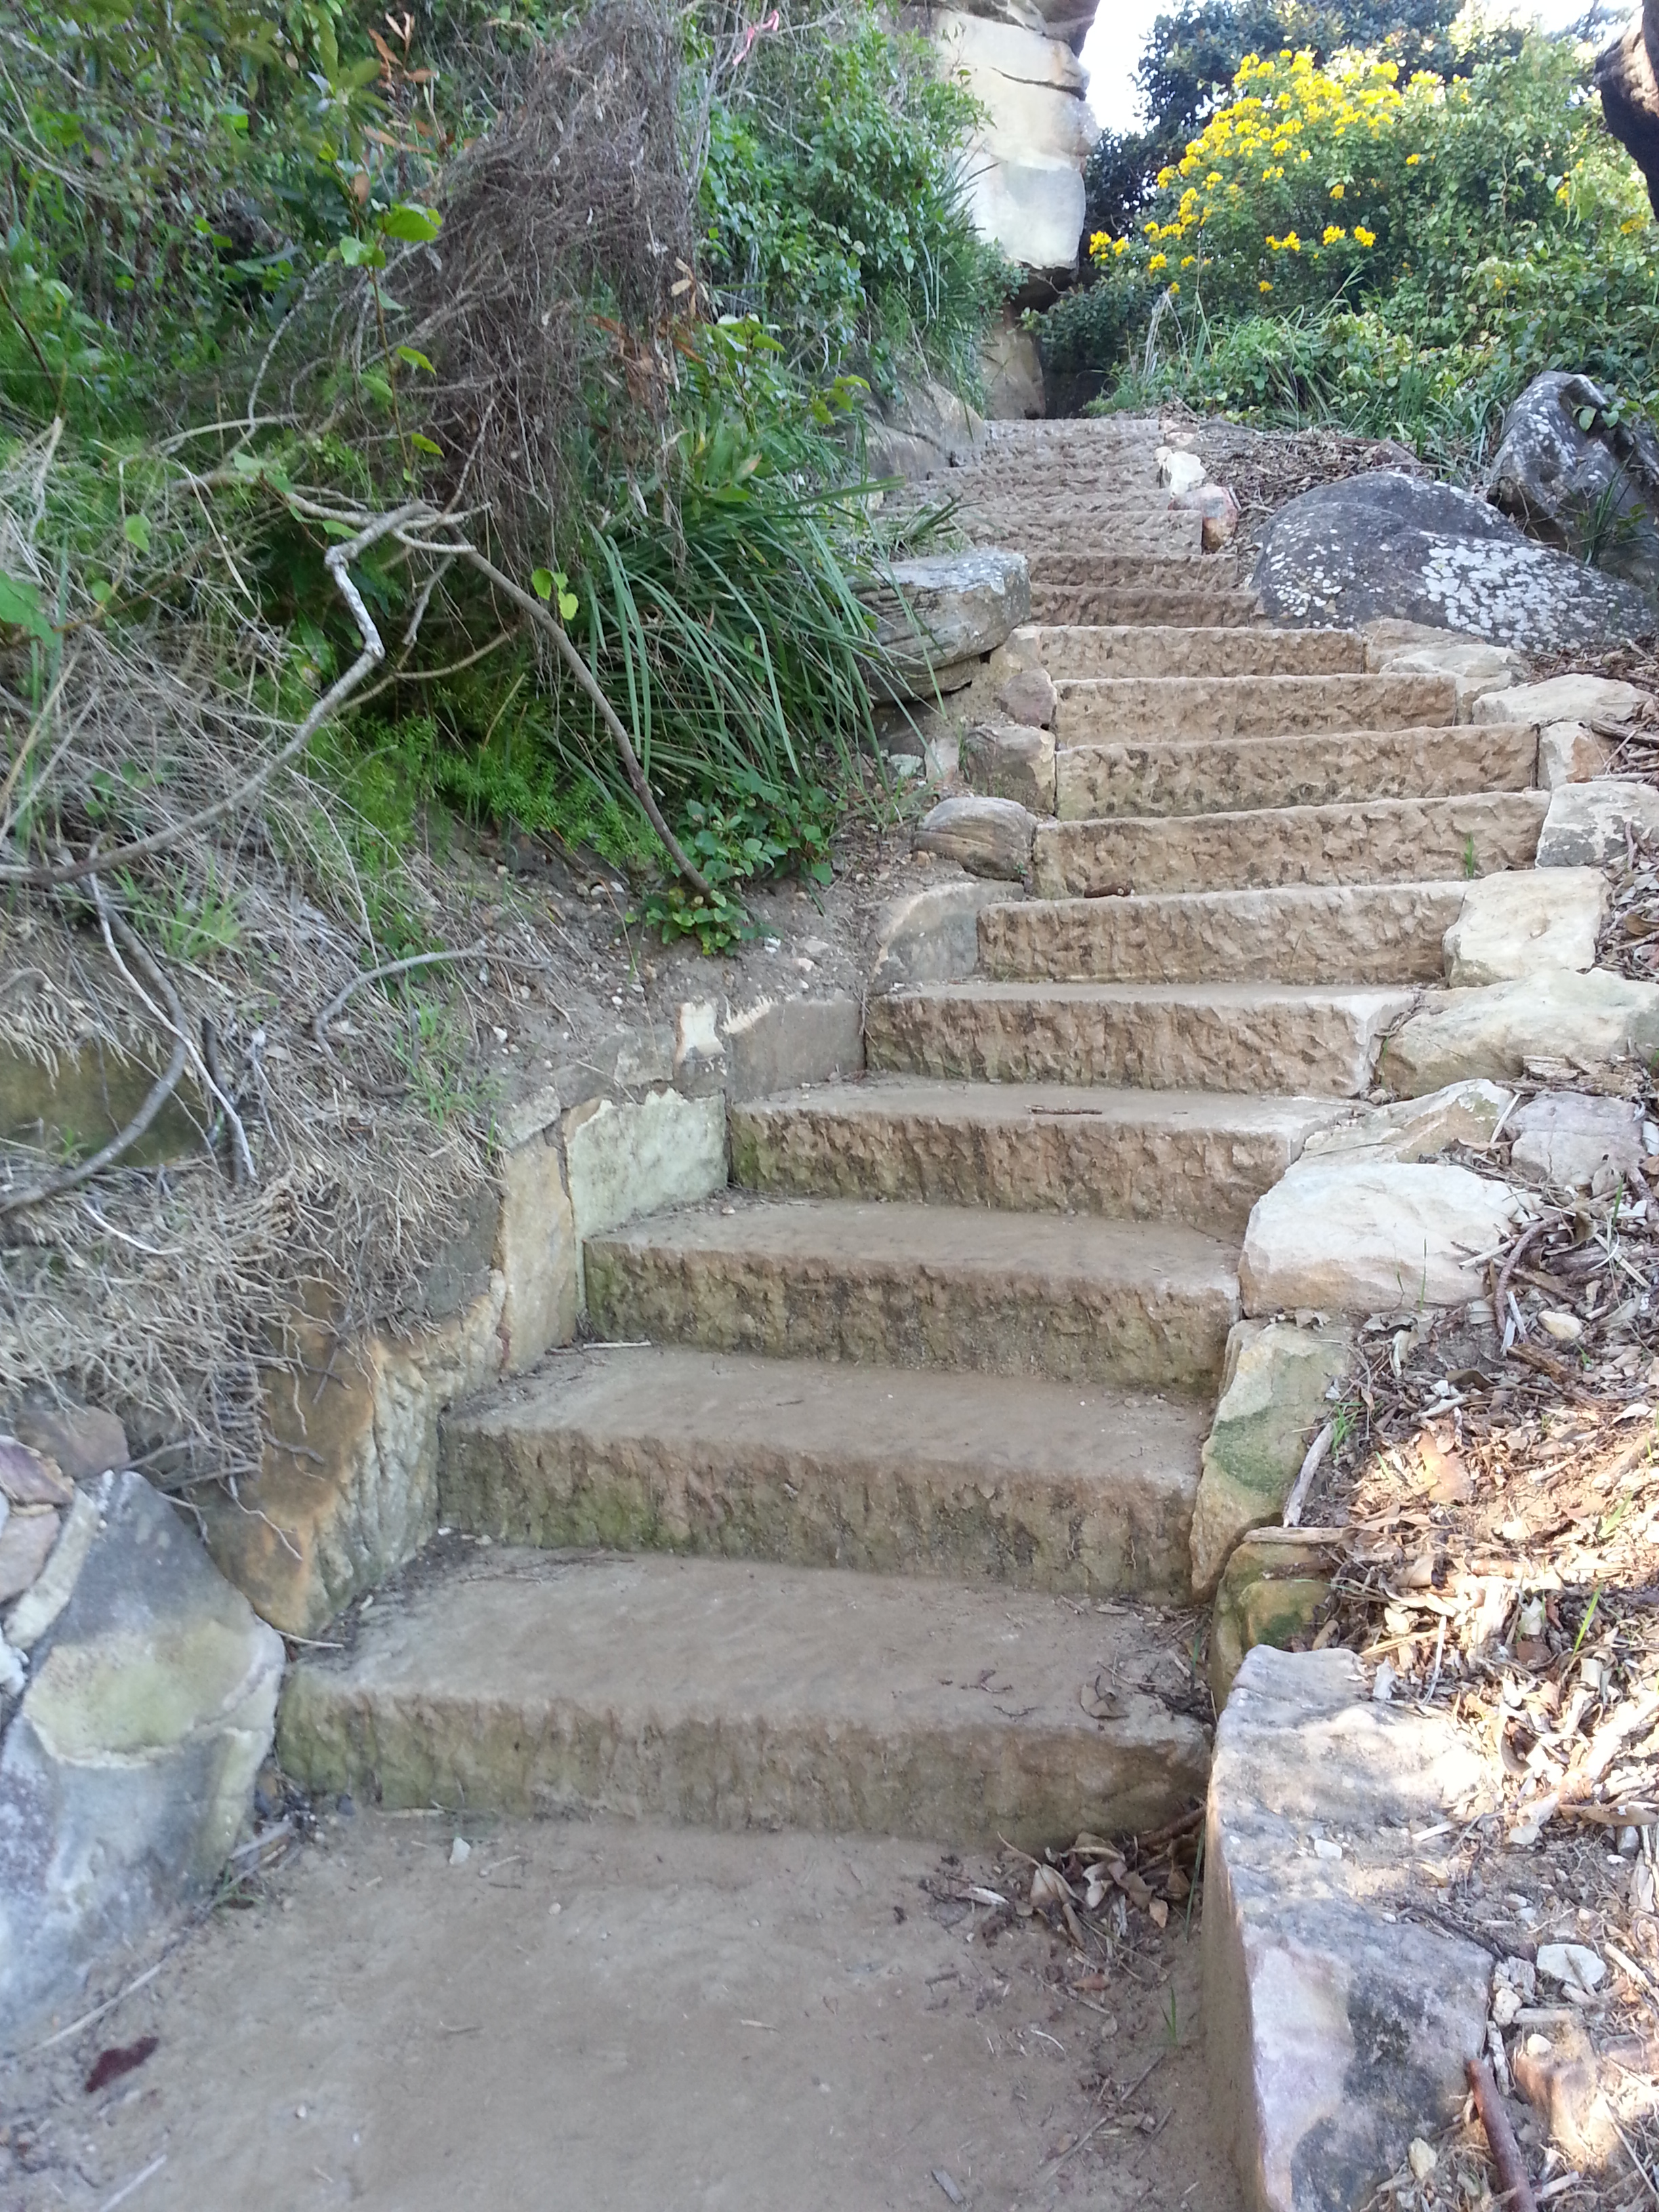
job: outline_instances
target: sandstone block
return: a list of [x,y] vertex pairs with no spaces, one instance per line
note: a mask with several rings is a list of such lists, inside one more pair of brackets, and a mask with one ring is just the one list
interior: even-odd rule
[[1563,784],[1583,783],[1605,775],[1612,758],[1612,747],[1581,720],[1565,720],[1547,725],[1539,732],[1536,779],[1540,788],[1552,792]]
[[[70,1486],[91,1480],[107,1471],[123,1471],[129,1463],[128,1444],[121,1423],[112,1415],[99,1409],[67,1404],[26,1403],[17,1414],[13,1427],[20,1442],[50,1458]],[[68,1496],[58,1496],[52,1502],[68,1503]],[[5,1487],[3,1474],[0,1474],[0,1487]]]
[[1047,730],[1052,729],[1057,704],[1057,692],[1052,678],[1043,667],[1021,669],[1007,677],[998,690],[997,701],[1011,723]]
[[1505,1239],[1515,1218],[1517,1201],[1504,1186],[1455,1165],[1382,1161],[1348,1165],[1339,1159],[1302,1165],[1256,1203],[1247,1233],[1238,1272],[1244,1312],[1257,1316],[1304,1308],[1328,1313],[1368,1314],[1405,1308],[1462,1305],[1482,1294],[1481,1270],[1470,1262]]
[[1156,454],[1159,483],[1175,496],[1193,490],[1206,483],[1207,470],[1198,454],[1163,446]]
[[881,686],[897,698],[929,699],[936,690],[959,689],[972,678],[978,663],[1030,617],[1030,590],[1028,564],[1021,553],[982,548],[892,562],[869,602],[876,618],[878,641],[888,657]]
[[1230,1334],[1222,1395],[1204,1450],[1192,1531],[1193,1589],[1200,1599],[1212,1594],[1231,1549],[1249,1529],[1278,1520],[1311,1439],[1329,1415],[1328,1389],[1346,1373],[1352,1357],[1352,1338],[1346,1328],[1310,1329],[1288,1324],[1241,1321]]
[[1485,1080],[1455,1084],[1438,1092],[1354,1113],[1347,1118],[1310,1133],[1291,1174],[1322,1172],[1333,1166],[1381,1162],[1416,1163],[1434,1159],[1454,1143],[1480,1150],[1491,1142],[1512,1103],[1512,1092]]
[[978,918],[981,909],[1022,897],[1020,888],[995,881],[958,880],[901,895],[883,909],[877,925],[877,950],[869,984],[873,995],[908,986],[961,981],[973,973],[978,961]]
[[723,1030],[728,1099],[734,1103],[861,1073],[864,1063],[862,1013],[857,999],[841,994],[828,997],[765,1000],[728,1017]]
[[1443,946],[1447,981],[1455,988],[1478,988],[1517,979],[1547,969],[1586,970],[1594,966],[1598,936],[1608,907],[1607,885],[1599,869],[1560,866],[1500,872],[1470,883],[1457,919],[1445,934]]
[[924,819],[914,839],[916,848],[958,863],[972,876],[1018,882],[1029,872],[1036,822],[1031,813],[1016,800],[974,795],[942,800]]
[[24,1506],[9,1506],[0,1523],[0,1604],[9,1603],[30,1588],[42,1571],[58,1538],[61,1515],[49,1505]]
[[977,788],[990,795],[1011,799],[1034,814],[1054,814],[1055,805],[1056,750],[1052,732],[1045,726],[981,726],[969,733],[963,745],[963,769]]
[[1218,553],[1232,541],[1237,531],[1241,512],[1237,499],[1229,488],[1207,482],[1171,495],[1170,508],[1197,515],[1200,519],[1202,550],[1206,553]]
[[1515,1139],[1510,1152],[1515,1166],[1534,1172],[1548,1182],[1567,1188],[1589,1188],[1601,1175],[1632,1176],[1644,1156],[1641,1108],[1632,1101],[1567,1091],[1539,1094],[1517,1109],[1508,1125]]
[[1549,969],[1510,982],[1433,996],[1385,1042],[1379,1067],[1381,1079],[1399,1092],[1417,1096],[1469,1078],[1512,1079],[1522,1075],[1528,1057],[1559,1057],[1584,1063],[1650,1057],[1659,1049],[1659,985],[1631,981],[1607,971]]
[[1436,1826],[1480,1788],[1480,1762],[1458,1740],[1449,1720],[1370,1703],[1357,1658],[1345,1650],[1291,1655],[1258,1647],[1245,1660],[1218,1728],[1206,1822],[1203,1966],[1208,2075],[1222,2138],[1233,2143],[1245,2201],[1257,2212],[1310,2212],[1368,2203],[1415,2136],[1451,2124],[1467,2095],[1464,2063],[1484,2048],[1492,1961],[1474,1943],[1403,1917],[1405,1832]]
[[1540,726],[1571,720],[1626,722],[1644,704],[1650,696],[1634,684],[1583,674],[1569,674],[1534,684],[1515,685],[1486,696],[1476,710],[1475,720],[1485,722],[1526,722]]
[[1623,861],[1626,856],[1626,823],[1645,836],[1659,835],[1659,789],[1632,778],[1599,777],[1584,782],[1565,784],[1554,788],[1536,852],[1539,868],[1600,866]]
[[570,1115],[566,1124],[567,1175],[576,1235],[581,1243],[639,1216],[696,1202],[724,1186],[726,1178],[724,1099],[719,1097],[688,1098],[671,1091],[659,1091],[636,1101],[601,1101]]
[[[21,1439],[0,1437],[0,1507],[64,1507],[72,1502],[75,1494],[74,1483],[64,1477],[56,1459]],[[4,1512],[0,1510],[0,1527],[4,1525]]]
[[575,1332],[578,1308],[578,1255],[573,1206],[565,1187],[556,1129],[547,1129],[501,1156],[497,1170],[501,1199],[495,1260],[502,1286],[499,1326],[502,1373],[515,1374],[532,1365],[548,1348],[570,1341]]
[[189,1523],[133,1472],[101,1478],[97,1496],[100,1522],[76,1585],[37,1658],[30,1684],[0,1750],[0,2038],[9,2044],[50,2005],[72,1995],[98,1958],[145,1938],[172,1909],[207,1890],[217,1875],[245,1815],[255,1774],[270,1747],[283,1662],[283,1644],[212,1566]]
[[1208,1638],[1207,1680],[1218,1712],[1224,1707],[1245,1656],[1261,1644],[1281,1651],[1311,1636],[1318,1610],[1329,1595],[1340,1553],[1330,1531],[1262,1527],[1242,1538],[1226,1562],[1215,1597]]

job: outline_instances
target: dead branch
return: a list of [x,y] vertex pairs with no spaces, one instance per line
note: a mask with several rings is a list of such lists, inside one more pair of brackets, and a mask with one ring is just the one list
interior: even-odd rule
[[157,1079],[134,1117],[96,1153],[77,1165],[60,1170],[40,1184],[21,1191],[0,1194],[0,1216],[39,1205],[75,1188],[120,1161],[142,1139],[173,1093],[183,1073],[187,1055],[182,1037],[177,1038],[167,1066]]
[[1507,2212],[1537,2212],[1535,2195],[1489,2063],[1483,2058],[1472,2058],[1466,2062],[1466,2074],[1480,2118],[1486,2133],[1503,2196],[1507,2199]]
[[412,956],[378,966],[353,978],[312,1018],[308,1025],[314,1037],[325,1051],[329,1050],[325,1033],[328,1026],[358,990],[374,981],[386,980],[423,968],[465,960],[482,955],[487,950],[486,940],[481,940],[462,950],[446,950]]

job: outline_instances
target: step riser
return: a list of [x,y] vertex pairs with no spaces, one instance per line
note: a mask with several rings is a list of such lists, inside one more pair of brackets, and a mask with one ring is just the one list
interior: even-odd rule
[[1245,589],[1235,562],[1213,557],[1187,560],[1149,560],[1136,553],[1107,550],[1057,553],[1040,549],[1028,557],[1033,587],[1101,591],[1139,590],[1155,593],[1172,592],[1221,594]]
[[1219,1381],[1227,1332],[1237,1313],[1237,1285],[1218,1280],[1207,1290],[956,1266],[868,1262],[855,1270],[807,1257],[798,1261],[733,1250],[680,1249],[599,1238],[586,1246],[586,1280],[593,1325],[610,1340],[692,1344],[727,1352],[1113,1383],[1129,1389],[1204,1390]]
[[1352,632],[1275,630],[1224,626],[1190,628],[1143,624],[1127,627],[1038,625],[1010,639],[1007,650],[1027,665],[1042,665],[1058,682],[1063,679],[1201,677],[1237,678],[1291,674],[1311,675],[1364,673],[1365,666],[1364,639]]
[[996,980],[1120,982],[1277,981],[1297,984],[1437,982],[1443,977],[1443,939],[1461,912],[1465,886],[1460,883],[1149,897],[1025,902],[986,908],[979,918],[980,969]]
[[1044,898],[1308,884],[1351,884],[1462,878],[1469,859],[1477,875],[1532,866],[1548,801],[1547,793],[1517,793],[1439,799],[1393,801],[1291,810],[1268,816],[1253,813],[1038,825],[1033,854],[1034,888]]
[[1190,742],[1206,737],[1283,736],[1300,733],[1444,726],[1458,720],[1455,686],[1442,678],[1352,675],[1086,678],[1060,682],[1054,724],[1057,744],[1069,745],[1114,740]]
[[1370,1085],[1381,1038],[1382,1017],[1364,1017],[1340,1003],[1313,1006],[1291,1002],[1261,1009],[1152,1002],[1101,1007],[1043,997],[1038,986],[1030,996],[1006,1002],[945,997],[893,997],[872,1001],[868,1011],[867,1054],[871,1069],[957,1079],[1044,1082],[1341,1097],[1361,1095]]
[[1212,1234],[1242,1237],[1254,1203],[1282,1176],[1300,1146],[1283,1132],[1133,1126],[1084,1113],[1035,1111],[1028,1120],[993,1124],[900,1110],[844,1117],[803,1105],[787,1109],[762,1103],[732,1109],[732,1181],[743,1187],[777,1196],[868,1199],[1036,1212],[1072,1212],[1123,1219],[1182,1221]]
[[1208,739],[1201,744],[1173,745],[1127,741],[1114,744],[1062,748],[1057,754],[1059,817],[1063,820],[1193,814],[1419,797],[1451,797],[1474,791],[1524,790],[1534,783],[1536,733],[1525,728],[1487,730],[1464,726],[1448,729]]
[[1258,621],[1261,607],[1254,594],[1243,589],[1187,592],[1131,586],[1121,587],[1040,584],[1033,580],[1032,620],[1047,626],[1124,627],[1139,625],[1243,628]]
[[1184,1601],[1191,1589],[1190,1530],[1196,1465],[1103,1467],[1099,1480],[1085,1483],[989,1475],[985,1467],[952,1469],[904,1451],[833,1457],[678,1432],[622,1439],[573,1427],[550,1433],[480,1432],[453,1422],[443,1438],[439,1508],[445,1524],[520,1546],[686,1553],[1088,1595],[1135,1595]]

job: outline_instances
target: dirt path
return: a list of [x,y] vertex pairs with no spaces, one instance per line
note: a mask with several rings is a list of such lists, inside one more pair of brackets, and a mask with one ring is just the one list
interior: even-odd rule
[[[453,1821],[367,1815],[332,1819],[246,1911],[221,1911],[173,1954],[154,1981],[73,2043],[0,2076],[0,2205],[8,2212],[103,2207],[164,2157],[123,2203],[141,2212],[285,2212],[356,2204],[380,2212],[781,2212],[1068,2205],[1235,2212],[1237,2185],[1205,2120],[1196,1929],[1164,1937],[1164,1979],[1144,1989],[1125,1977],[1087,2011],[1046,1983],[1052,1938],[1023,1926],[986,1945],[981,1911],[935,1900],[920,1886],[940,1864],[925,1847],[796,1835],[721,1835],[613,1822],[472,1825],[466,1862],[452,1865]],[[100,2052],[153,2035],[157,2047],[143,2066],[91,2095],[82,2086]]]

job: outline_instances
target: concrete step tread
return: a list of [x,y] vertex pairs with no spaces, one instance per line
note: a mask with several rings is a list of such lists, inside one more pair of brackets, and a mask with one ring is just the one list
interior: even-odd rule
[[1450,725],[1457,720],[1456,687],[1449,678],[1421,675],[1287,674],[1077,677],[1057,679],[1056,738],[1062,744],[1122,737],[1148,741],[1164,737],[1246,736],[1258,731],[1269,734]]
[[757,1357],[674,1346],[574,1349],[550,1356],[533,1375],[453,1412],[443,1424],[439,1510],[445,1523],[510,1543],[678,1551],[1098,1594],[1127,1591],[1183,1601],[1190,1589],[1190,1525],[1207,1408],[1188,1399],[1036,1379]]
[[[447,1804],[483,1811],[653,1815],[713,1826],[778,1826],[990,1843],[999,1830],[1028,1844],[1069,1837],[1084,1817],[1112,1831],[1152,1826],[1203,1791],[1207,1760],[1206,1729],[1176,1705],[1192,1701],[1176,1625],[1150,1611],[907,1579],[702,1559],[592,1557],[575,1560],[494,1548],[380,1601],[342,1655],[307,1654],[291,1672],[282,1705],[278,1743],[286,1770],[304,1787],[343,1790],[391,1807]],[[1093,1721],[1079,1701],[1102,1677],[1121,1701],[1121,1717]]]
[[1241,588],[1189,592],[1173,588],[1077,586],[1033,583],[1032,614],[1035,620],[1052,625],[1096,624],[1120,627],[1158,626],[1175,622],[1194,627],[1248,627],[1258,622],[1261,608],[1254,594]]
[[1182,1224],[1120,1222],[1086,1216],[1030,1215],[973,1208],[837,1200],[765,1200],[732,1192],[727,1200],[651,1218],[589,1241],[587,1249],[683,1255],[702,1253],[750,1256],[817,1274],[849,1265],[865,1274],[946,1275],[988,1278],[1011,1290],[1018,1284],[1039,1284],[1052,1291],[1071,1283],[1105,1282],[1196,1292],[1235,1289],[1237,1249]]
[[897,1001],[1011,1005],[1042,1002],[1129,1008],[1167,1005],[1249,1012],[1262,1006],[1352,1007],[1369,1015],[1413,1004],[1418,994],[1410,987],[1287,983],[1250,981],[1115,983],[1088,981],[973,979],[959,982],[910,986],[891,994]]

